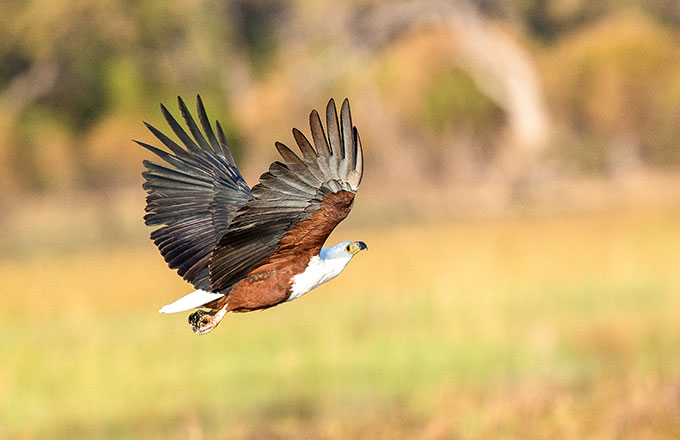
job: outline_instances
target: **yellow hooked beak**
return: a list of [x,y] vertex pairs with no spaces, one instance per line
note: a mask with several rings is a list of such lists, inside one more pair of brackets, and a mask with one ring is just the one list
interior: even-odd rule
[[354,242],[350,243],[347,247],[347,250],[350,254],[355,255],[361,251],[367,249],[367,245],[364,242],[360,241],[356,241],[358,242]]

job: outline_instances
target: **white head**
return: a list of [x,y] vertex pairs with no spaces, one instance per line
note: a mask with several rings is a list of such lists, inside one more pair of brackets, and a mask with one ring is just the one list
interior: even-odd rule
[[348,241],[343,241],[331,247],[321,249],[319,256],[322,260],[339,259],[344,259],[348,261],[361,251],[367,249],[367,247],[365,243],[361,241],[352,242]]

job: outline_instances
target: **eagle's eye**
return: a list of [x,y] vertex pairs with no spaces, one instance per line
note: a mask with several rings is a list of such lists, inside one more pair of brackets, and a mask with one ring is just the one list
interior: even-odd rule
[[350,252],[350,248],[351,246],[349,243],[345,248],[346,251],[349,252]]

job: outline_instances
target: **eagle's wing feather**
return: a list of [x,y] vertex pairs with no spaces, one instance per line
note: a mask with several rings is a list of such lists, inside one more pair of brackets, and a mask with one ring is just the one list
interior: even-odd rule
[[146,124],[149,129],[171,152],[165,151],[142,142],[137,143],[155,154],[169,165],[143,161],[146,170],[143,174],[146,181],[143,186],[148,193],[145,220],[147,225],[162,225],[151,233],[151,237],[168,264],[198,289],[210,290],[209,271],[208,265],[212,250],[224,234],[239,208],[253,197],[245,181],[237,169],[221,128],[217,122],[217,137],[209,122],[201,99],[197,96],[197,112],[203,133],[199,128],[182,100],[178,98],[180,110],[191,135],[184,130],[165,107],[161,108],[167,122],[184,146],[178,144],[151,125]]
[[[342,130],[338,121],[335,103],[331,98],[326,109],[329,137],[325,135],[318,113],[314,110],[309,117],[314,147],[298,129],[293,129],[293,135],[302,155],[301,157],[280,142],[275,144],[284,162],[274,162],[260,178],[260,182],[252,188],[253,198],[245,203],[228,226],[228,231],[219,241],[212,254],[210,265],[211,290],[224,292],[249,273],[279,255],[291,255],[304,249],[318,252],[331,231],[348,214],[354,194],[358,188],[363,170],[362,152],[355,127],[351,126],[350,108],[347,99],[343,103],[341,112]],[[334,197],[330,196],[341,192],[345,195]],[[314,224],[308,223],[311,219],[316,220]],[[323,206],[323,214],[318,214]]]

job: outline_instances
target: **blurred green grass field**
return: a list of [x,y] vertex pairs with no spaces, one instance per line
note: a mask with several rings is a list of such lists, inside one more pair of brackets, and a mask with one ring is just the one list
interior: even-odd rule
[[521,216],[490,220],[463,220],[440,224],[348,229],[341,227],[330,240],[361,239],[369,245],[337,279],[301,299],[263,312],[229,315],[211,335],[196,337],[186,323],[186,314],[160,316],[155,310],[191,290],[164,263],[150,242],[48,256],[32,255],[0,259],[0,438],[608,438],[680,438],[680,213],[677,209],[540,216]]

